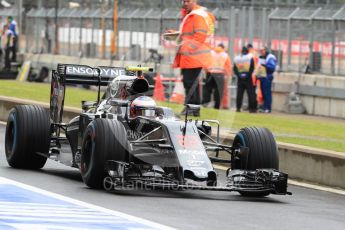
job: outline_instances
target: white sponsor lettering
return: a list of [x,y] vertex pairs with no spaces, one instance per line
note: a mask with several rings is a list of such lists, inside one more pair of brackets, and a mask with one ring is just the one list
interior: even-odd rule
[[73,72],[73,70],[72,66],[67,66],[66,71],[68,73]]
[[200,160],[187,160],[187,165],[193,167],[200,167],[203,163],[204,165],[204,161]]
[[202,177],[207,177],[208,175],[207,176],[207,171],[203,168],[191,168],[191,169],[195,175],[195,176]]
[[86,74],[96,76],[99,74],[102,76],[119,76],[127,74],[125,73],[127,72],[123,69],[102,68],[90,68],[83,66],[67,66],[66,69],[66,73],[69,74],[77,75],[80,74]]
[[111,69],[110,71],[110,75],[112,76],[116,75],[114,76],[121,76],[126,74],[125,70],[121,69]]
[[110,70],[108,69],[100,69],[102,70],[100,71],[105,73],[105,75],[109,75],[108,74]]
[[128,138],[133,139],[138,139],[142,136],[145,135],[141,132],[137,132],[132,130],[127,130],[127,134]]
[[204,155],[205,153],[203,151],[195,150],[181,149],[183,150],[178,150],[178,154],[183,155]]
[[98,72],[92,70],[91,68],[87,68],[86,71],[88,74],[93,74]]

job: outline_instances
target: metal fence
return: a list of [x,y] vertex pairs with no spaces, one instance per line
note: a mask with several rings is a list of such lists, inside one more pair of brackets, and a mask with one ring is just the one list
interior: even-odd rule
[[269,15],[270,39],[271,47],[279,52],[281,59],[282,70],[286,70],[322,73],[334,75],[345,75],[344,61],[345,57],[345,14],[344,7],[336,9],[319,8],[317,9],[276,9]]
[[[117,45],[118,52],[115,58],[122,59],[131,59],[144,61],[149,55],[149,49],[157,49],[165,55],[164,62],[171,62],[175,48],[173,44],[167,43],[161,40],[161,35],[162,31],[171,28],[177,29],[180,23],[180,11],[177,9],[166,9],[162,11],[159,9],[134,9],[126,8],[119,11],[118,29],[119,29]],[[90,57],[106,58],[110,58],[110,41],[113,21],[112,16],[112,10],[107,10],[101,13],[101,10],[82,9],[59,9],[58,13],[59,39],[60,54],[71,55],[82,55]],[[248,42],[252,42],[255,36],[267,38],[267,17],[270,10],[266,9],[257,10],[252,7],[248,8],[244,7],[240,9],[232,8],[226,10],[217,8],[212,11],[217,17],[216,35],[214,43],[223,43],[229,47],[229,51],[232,56],[240,50],[240,46]],[[25,52],[52,52],[55,39],[55,16],[54,9],[32,9],[26,15],[26,41]],[[106,34],[105,45],[105,49],[101,49],[102,43],[102,37],[104,33]],[[101,26],[104,19],[106,26]],[[266,24],[261,27],[260,24]]]
[[[217,17],[216,33],[214,44],[222,42],[226,45],[232,58],[238,53],[242,46],[250,42],[257,48],[267,44],[278,57],[281,71],[292,71],[322,73],[336,75],[345,75],[345,12],[344,7],[335,9],[329,8],[296,8],[292,9],[282,8],[271,9],[265,8],[244,7],[240,8],[230,7],[232,8],[218,8],[211,10]],[[161,40],[161,33],[168,28],[178,28],[180,21],[180,13],[178,9],[142,9],[122,8],[118,14],[118,27],[117,54],[114,58],[120,60],[134,60],[143,62],[149,58],[151,49],[155,49],[164,56],[163,63],[172,63],[176,47],[172,43]],[[110,50],[113,27],[112,10],[88,9],[58,9],[58,31],[59,53],[66,55],[112,59]],[[25,42],[22,48],[27,52],[36,53],[52,53],[55,46],[55,9],[31,9],[25,16]],[[4,13],[0,11],[0,16]]]

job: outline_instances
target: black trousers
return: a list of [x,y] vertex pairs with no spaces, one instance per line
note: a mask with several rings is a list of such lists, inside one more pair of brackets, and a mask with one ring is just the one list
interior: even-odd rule
[[248,98],[249,108],[248,108],[250,112],[255,112],[257,109],[257,105],[256,94],[255,89],[253,85],[252,80],[251,78],[243,78],[245,79],[238,78],[237,89],[237,93],[236,104],[237,110],[240,110],[242,106],[244,91],[247,91]]
[[10,55],[11,49],[12,48],[8,47],[6,48],[5,49],[5,64],[4,69],[6,70],[10,70],[11,66],[11,62]]
[[223,96],[224,84],[224,74],[220,73],[207,73],[206,79],[205,82],[203,89],[203,104],[209,103],[211,100],[211,96],[214,91],[214,95],[215,103],[214,108],[219,109],[220,107],[221,100]]
[[13,38],[13,46],[9,46],[5,48],[5,67],[3,67],[7,70],[10,70],[11,68],[11,62],[16,62],[17,53],[16,55],[17,49],[17,37]]
[[200,105],[200,100],[199,81],[199,76],[201,72],[202,68],[193,68],[189,69],[181,69],[181,73],[183,77],[183,83],[185,90],[185,104],[195,104]]
[[12,62],[16,62],[17,52],[17,38],[16,36],[13,40],[13,46],[11,47],[10,48],[12,54],[11,59]]

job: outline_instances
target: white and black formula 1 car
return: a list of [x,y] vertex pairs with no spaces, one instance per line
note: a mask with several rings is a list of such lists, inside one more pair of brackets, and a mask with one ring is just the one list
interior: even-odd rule
[[[143,76],[143,72],[153,70],[143,67],[93,67],[60,63],[52,73],[50,107],[50,112],[37,105],[22,105],[12,108],[8,118],[5,139],[5,150],[8,164],[15,168],[41,169],[49,157],[71,167],[79,168],[82,178],[86,185],[92,188],[104,188],[108,190],[138,187],[166,189],[190,189],[228,191],[236,191],[245,196],[266,196],[270,194],[286,195],[291,194],[287,190],[288,175],[278,171],[279,165],[277,146],[272,133],[266,128],[247,127],[239,130],[231,146],[219,143],[219,123],[214,120],[203,121],[191,120],[187,117],[179,120],[170,108],[157,106],[148,95],[152,88]],[[66,85],[77,84],[98,86],[98,101],[83,101],[81,114],[66,123],[62,123]],[[217,173],[212,165],[216,162],[226,164],[230,167],[226,172],[226,180],[222,186],[217,185]],[[211,138],[211,122],[218,128],[218,138]],[[218,151],[229,153],[229,159],[219,159]],[[186,110],[200,110],[199,106],[186,104]],[[101,86],[109,86],[101,98]],[[216,157],[209,157],[208,152],[217,152]]]

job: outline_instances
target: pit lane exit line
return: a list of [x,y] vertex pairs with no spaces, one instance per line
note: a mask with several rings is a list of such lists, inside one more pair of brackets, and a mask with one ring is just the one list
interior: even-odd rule
[[31,186],[11,180],[6,178],[0,177],[0,229],[36,229],[40,230],[53,229],[119,229],[141,230],[156,229],[174,229],[169,227],[140,218],[116,211],[111,210],[50,192]]

